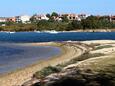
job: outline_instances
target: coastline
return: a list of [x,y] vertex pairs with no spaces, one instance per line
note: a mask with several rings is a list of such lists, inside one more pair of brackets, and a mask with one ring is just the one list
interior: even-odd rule
[[[77,47],[74,47],[68,44],[65,45],[64,43],[60,44],[61,43],[55,43],[51,42],[49,43],[32,43],[32,45],[45,46],[49,45],[50,46],[54,46],[59,47],[63,50],[62,51],[61,55],[53,57],[50,58],[50,59],[38,61],[38,62],[27,67],[21,69],[17,69],[17,70],[10,73],[8,73],[4,75],[0,76],[0,82],[1,86],[11,86],[20,85],[32,77],[33,74],[37,71],[41,70],[41,69],[50,65],[50,66],[54,66],[58,64],[61,64],[65,62],[69,61],[74,58],[79,56],[83,53],[84,53],[82,50]],[[77,54],[75,53],[78,52]],[[29,45],[28,43],[27,45]]]
[[84,29],[86,30],[80,29],[75,29],[77,30],[64,31],[58,31],[54,30],[48,31],[50,30],[42,31],[0,31],[1,32],[9,33],[12,34],[18,32],[34,32],[39,33],[43,32],[50,33],[54,33],[67,32],[115,32],[115,29]]

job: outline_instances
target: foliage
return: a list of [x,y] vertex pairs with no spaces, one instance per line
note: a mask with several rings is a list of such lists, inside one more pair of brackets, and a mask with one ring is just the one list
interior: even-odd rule
[[53,17],[53,16],[58,17],[58,13],[54,12],[50,15]]
[[104,46],[99,46],[94,49],[97,50],[105,48],[112,48],[114,46],[108,45],[102,45]]
[[69,22],[68,17],[67,19],[67,15],[63,15],[62,18],[62,22]]
[[33,31],[37,28],[35,24],[28,24],[16,23],[12,24],[8,23],[8,25],[4,26],[0,26],[1,30],[6,31]]
[[59,64],[55,67],[59,67],[62,68],[68,66],[68,65],[77,63],[77,62],[85,60],[91,58],[103,56],[105,55],[101,53],[96,53],[92,54],[87,52],[82,55],[78,57],[73,59],[68,62],[61,64]]
[[61,71],[61,68],[57,67],[49,66],[47,67],[46,67],[40,71],[36,72],[34,75],[34,77],[39,78],[44,78],[44,77],[49,75],[53,73],[56,73]]
[[42,20],[37,23],[38,30],[54,30],[59,31],[66,30],[67,26],[67,23],[63,22],[56,22],[58,21],[53,22],[45,20]]

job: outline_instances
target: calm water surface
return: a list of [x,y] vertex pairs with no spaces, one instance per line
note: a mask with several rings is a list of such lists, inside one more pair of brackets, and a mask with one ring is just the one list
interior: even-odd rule
[[115,32],[64,32],[56,33],[40,32],[25,32],[9,33],[1,32],[0,35],[0,42],[42,42],[57,41],[66,41],[70,40],[73,41],[77,41],[92,40],[115,40]]
[[3,73],[8,72],[14,70],[18,68],[21,68],[36,62],[37,61],[41,59],[45,59],[56,55],[60,54],[61,52],[60,48],[48,46],[43,46],[45,47],[41,46],[26,46],[22,44],[20,45],[21,44],[7,43],[0,43],[0,73]]

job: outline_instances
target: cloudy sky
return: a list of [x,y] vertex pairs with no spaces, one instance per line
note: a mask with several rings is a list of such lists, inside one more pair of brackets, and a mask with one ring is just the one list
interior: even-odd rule
[[0,16],[11,16],[27,14],[30,15],[37,13],[41,14],[44,13],[50,13],[56,11],[54,12],[63,13],[82,13],[93,14],[97,15],[97,14],[101,15],[108,14],[115,14],[115,0],[1,0],[0,5]]

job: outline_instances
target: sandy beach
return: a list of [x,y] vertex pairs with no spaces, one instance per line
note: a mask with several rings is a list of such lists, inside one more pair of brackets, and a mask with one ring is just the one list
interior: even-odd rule
[[51,42],[49,43],[35,43],[29,44],[29,43],[26,45],[31,45],[46,46],[54,46],[59,47],[63,50],[62,51],[61,55],[53,57],[51,57],[51,58],[47,60],[43,60],[39,61],[36,63],[25,68],[20,69],[12,72],[10,73],[8,73],[4,75],[0,76],[0,86],[19,86],[26,81],[28,81],[32,76],[35,72],[41,70],[41,69],[50,65],[51,66],[55,66],[55,65],[63,63],[69,61],[74,58],[77,57],[78,57],[84,53],[85,53],[86,49],[87,50],[85,46],[78,45],[74,46],[73,44],[69,43],[65,42],[67,43],[55,43]]

